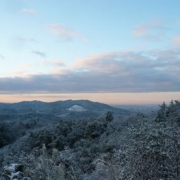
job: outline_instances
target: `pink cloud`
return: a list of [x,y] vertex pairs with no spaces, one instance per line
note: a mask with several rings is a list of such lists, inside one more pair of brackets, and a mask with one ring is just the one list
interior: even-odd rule
[[173,39],[173,42],[176,43],[180,43],[180,35],[177,35],[179,36],[175,36]]
[[[31,75],[28,79],[20,76],[15,78],[0,78],[0,92],[19,93],[23,92],[28,93],[34,92],[67,93],[107,92],[152,92],[173,91],[179,92],[180,88],[179,71],[180,51],[174,50],[158,50],[154,51],[145,51],[135,52],[131,51],[121,52],[108,52],[91,56],[77,61],[69,67],[68,66],[61,68],[62,62],[61,60],[55,61],[43,61],[46,67],[50,65],[47,63],[53,64],[53,70],[50,66],[51,73],[39,73]],[[41,56],[41,52],[35,51],[34,53]],[[61,65],[54,68],[54,64],[58,64],[57,63]],[[23,74],[25,72],[19,72]],[[24,67],[23,70],[27,67]]]
[[176,35],[178,36],[175,36],[172,40],[173,47],[176,49],[179,49],[180,47],[180,35]]
[[86,41],[89,39],[83,36],[78,32],[70,28],[68,28],[59,24],[50,24],[49,26],[48,24],[48,29],[49,29],[51,33],[55,35],[65,39],[67,40],[71,40],[76,38],[80,39],[84,41]]
[[45,61],[44,62],[44,63],[49,65],[61,67],[65,66],[64,62],[62,60],[58,60],[50,61],[52,60],[47,60]]
[[132,32],[133,36],[137,38],[152,40],[162,40],[165,36],[164,30],[166,30],[165,26],[164,28],[161,21],[159,20],[155,20],[153,21],[152,21],[148,23],[141,24],[135,27]]

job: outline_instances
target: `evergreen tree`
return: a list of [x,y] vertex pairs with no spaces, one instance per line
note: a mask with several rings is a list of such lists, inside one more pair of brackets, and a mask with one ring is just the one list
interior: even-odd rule
[[113,121],[114,117],[113,118],[113,113],[110,111],[109,110],[106,114],[106,117],[105,118],[107,122],[109,122]]

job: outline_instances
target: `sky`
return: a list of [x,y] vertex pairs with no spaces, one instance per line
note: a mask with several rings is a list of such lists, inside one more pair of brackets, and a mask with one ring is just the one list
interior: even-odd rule
[[84,0],[0,0],[0,102],[17,102],[27,100],[53,101],[71,99],[86,99],[111,104],[155,104],[180,99],[180,14],[179,9],[180,5],[180,1],[174,0]]

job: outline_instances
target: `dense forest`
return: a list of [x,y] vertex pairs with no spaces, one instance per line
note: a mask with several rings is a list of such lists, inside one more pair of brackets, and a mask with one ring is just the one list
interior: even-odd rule
[[68,116],[65,118],[58,118],[52,115],[44,114],[41,117],[50,121],[42,121],[39,115],[37,116],[33,110],[28,114],[23,115],[16,112],[4,109],[7,113],[1,113],[0,118],[0,180],[9,180],[13,179],[20,180],[109,180],[166,180],[180,180],[180,101],[171,101],[168,105],[164,103],[160,105],[158,110],[147,114],[125,111],[121,114],[116,113],[117,109],[111,109],[100,115],[94,114],[88,117],[86,113],[84,117],[77,116]]

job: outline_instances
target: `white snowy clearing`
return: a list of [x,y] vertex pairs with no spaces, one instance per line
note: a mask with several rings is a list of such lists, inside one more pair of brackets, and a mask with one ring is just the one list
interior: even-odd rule
[[69,108],[67,109],[70,111],[78,111],[79,112],[86,111],[86,109],[81,106],[77,105],[74,105]]

